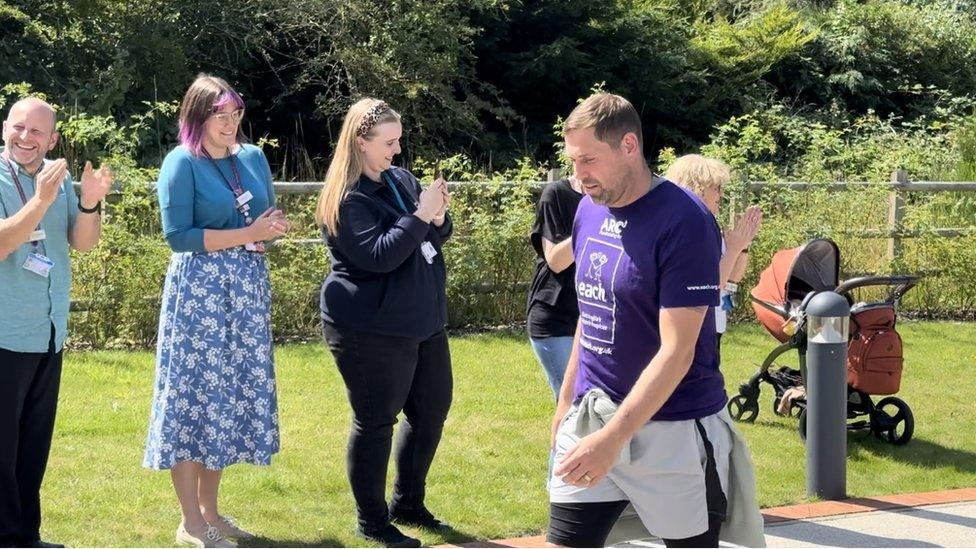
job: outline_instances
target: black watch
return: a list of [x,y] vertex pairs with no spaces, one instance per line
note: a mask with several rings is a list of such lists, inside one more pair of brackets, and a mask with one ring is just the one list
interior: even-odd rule
[[78,208],[80,212],[88,214],[100,213],[101,209],[101,201],[99,200],[93,208],[86,208],[79,203]]

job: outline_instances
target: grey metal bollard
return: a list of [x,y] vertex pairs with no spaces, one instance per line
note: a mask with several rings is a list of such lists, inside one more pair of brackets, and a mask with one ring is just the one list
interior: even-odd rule
[[806,308],[807,320],[807,377],[806,448],[807,494],[827,499],[840,499],[846,497],[847,409],[847,356],[850,308],[848,301],[842,296],[833,292],[822,292],[813,297]]

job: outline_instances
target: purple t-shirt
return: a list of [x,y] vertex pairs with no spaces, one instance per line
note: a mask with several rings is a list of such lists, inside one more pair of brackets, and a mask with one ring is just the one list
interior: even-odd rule
[[[624,399],[660,348],[659,311],[663,308],[712,306],[719,301],[718,283],[721,236],[712,216],[705,206],[693,193],[665,180],[634,202],[621,208],[611,208],[594,204],[589,195],[582,199],[574,221],[573,243],[576,266],[576,287],[582,327],[575,392],[577,400],[591,388],[601,388],[618,403]],[[683,420],[704,417],[718,412],[727,403],[724,382],[719,367],[714,314],[709,311],[700,330],[691,367],[672,395],[652,420]]]

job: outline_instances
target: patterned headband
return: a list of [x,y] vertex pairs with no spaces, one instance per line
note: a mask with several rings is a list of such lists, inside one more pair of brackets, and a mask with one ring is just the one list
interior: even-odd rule
[[357,135],[360,137],[366,137],[377,123],[382,115],[391,110],[387,103],[380,101],[367,110],[357,130]]

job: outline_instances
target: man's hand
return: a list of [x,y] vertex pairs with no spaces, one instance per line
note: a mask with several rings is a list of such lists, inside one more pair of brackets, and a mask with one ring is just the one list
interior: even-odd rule
[[622,449],[623,441],[613,439],[608,433],[606,429],[602,429],[583,438],[566,453],[559,461],[553,473],[568,484],[583,487],[588,487],[596,484],[603,479],[614,465]]
[[58,192],[62,184],[67,173],[67,163],[63,158],[47,163],[38,174],[35,180],[35,197],[39,199],[43,204],[48,205],[52,204],[58,196]]
[[107,166],[102,165],[97,170],[93,170],[91,162],[89,160],[85,165],[81,180],[81,189],[80,206],[86,209],[93,209],[110,191],[114,181],[114,172]]

